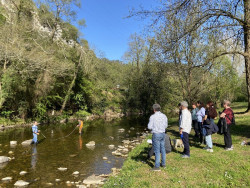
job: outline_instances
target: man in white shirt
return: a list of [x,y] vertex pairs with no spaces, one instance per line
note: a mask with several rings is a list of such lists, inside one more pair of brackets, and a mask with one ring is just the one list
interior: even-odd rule
[[161,162],[161,166],[164,167],[166,166],[166,160],[165,141],[165,129],[167,128],[168,124],[168,120],[165,114],[161,113],[160,110],[161,108],[159,104],[154,104],[153,107],[154,113],[155,114],[151,115],[148,126],[148,129],[152,130],[153,135],[152,136],[152,142],[154,150],[155,156],[155,167],[151,170],[156,171],[160,171],[160,152],[161,154],[162,159]]
[[180,134],[183,142],[184,148],[183,155],[180,157],[184,158],[188,158],[190,157],[189,140],[189,134],[191,131],[192,121],[192,117],[190,111],[188,109],[188,103],[186,101],[182,101],[184,102],[181,102],[182,112],[180,119]]

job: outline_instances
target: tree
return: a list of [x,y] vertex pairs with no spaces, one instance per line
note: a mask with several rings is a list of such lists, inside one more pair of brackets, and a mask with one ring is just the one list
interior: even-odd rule
[[[39,4],[40,4],[40,9],[43,13],[41,17],[42,17],[43,22],[46,26],[52,30],[52,34],[51,36],[53,41],[56,37],[56,33],[59,32],[61,23],[65,20],[70,23],[70,21],[75,19],[76,17],[76,13],[73,8],[73,6],[75,6],[79,8],[81,7],[81,3],[80,0],[39,0],[35,1]],[[81,23],[85,24],[84,23],[84,20],[82,18]]]
[[[217,38],[217,44],[223,46],[227,40],[234,40],[234,45],[229,48],[222,48],[218,51],[215,51],[213,57],[214,59],[227,54],[239,54],[243,56],[245,61],[246,81],[248,97],[248,107],[247,111],[250,111],[250,0],[227,0],[223,1],[209,0],[211,1],[203,0],[170,0],[166,2],[162,2],[162,6],[158,9],[154,10],[142,10],[131,14],[131,16],[152,16],[156,19],[154,21],[155,25],[160,26],[159,22],[163,21],[165,25],[166,24],[175,16],[183,17],[192,16],[193,21],[186,24],[182,31],[176,34],[175,38],[173,38],[172,43],[175,43],[181,40],[186,36],[194,31],[198,30],[202,30],[203,34],[209,35],[213,35],[216,40]],[[238,49],[240,45],[242,48]]]

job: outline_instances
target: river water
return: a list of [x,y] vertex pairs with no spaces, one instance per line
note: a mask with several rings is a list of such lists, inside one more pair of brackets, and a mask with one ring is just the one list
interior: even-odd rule
[[[31,127],[27,128],[17,129],[0,133],[0,156],[4,156],[15,157],[15,159],[0,167],[0,179],[7,177],[13,177],[12,181],[7,183],[0,180],[0,187],[12,187],[17,180],[22,180],[30,182],[32,183],[28,187],[46,187],[46,183],[53,183],[52,187],[67,187],[65,182],[68,181],[74,182],[81,181],[85,178],[93,174],[99,175],[111,173],[111,168],[121,168],[125,158],[113,156],[111,153],[113,150],[108,149],[108,145],[112,144],[116,146],[121,145],[123,140],[128,139],[130,140],[135,139],[143,132],[146,127],[147,120],[140,118],[125,118],[118,120],[114,120],[110,122],[106,122],[103,120],[97,120],[87,123],[89,125],[83,129],[83,133],[80,137],[77,128],[69,137],[64,137],[70,134],[75,127],[75,124],[43,125],[38,127],[46,138],[45,138],[40,134],[39,138],[40,142],[36,147],[35,145],[25,147],[21,145],[21,142],[25,140],[32,139]],[[95,141],[96,145],[94,149],[87,148],[86,145],[89,141]],[[10,148],[10,141],[15,140],[19,143],[15,148]],[[59,167],[64,167],[69,169],[64,172],[58,170]],[[71,174],[75,171],[79,171],[80,175],[76,177]],[[27,171],[27,175],[18,175],[22,171]],[[126,130],[122,133],[117,130],[122,128]],[[55,179],[60,179],[62,182],[55,182]],[[107,157],[109,160],[103,160],[103,157]],[[13,154],[9,154],[9,151],[13,151]],[[134,129],[129,128],[134,127]]]

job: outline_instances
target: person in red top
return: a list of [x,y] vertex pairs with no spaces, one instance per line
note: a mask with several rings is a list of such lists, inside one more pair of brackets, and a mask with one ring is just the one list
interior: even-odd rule
[[230,107],[230,101],[226,100],[225,99],[223,103],[224,109],[220,116],[221,118],[225,118],[227,125],[227,130],[228,131],[224,132],[224,134],[225,150],[228,151],[229,151],[233,150],[232,143],[231,132],[231,128],[233,117],[234,116],[233,113],[232,109]]

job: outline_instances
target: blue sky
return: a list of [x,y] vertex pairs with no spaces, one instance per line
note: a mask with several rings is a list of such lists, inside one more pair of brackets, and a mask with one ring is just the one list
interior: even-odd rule
[[141,6],[148,8],[152,7],[156,4],[157,0],[82,0],[82,5],[81,9],[77,9],[77,14],[79,19],[84,18],[86,22],[87,27],[81,29],[83,36],[89,43],[91,47],[95,49],[98,57],[103,56],[111,60],[122,60],[122,57],[128,48],[128,41],[131,34],[135,33],[140,33],[143,29],[146,22],[141,20],[137,18],[132,18],[126,19],[125,17],[129,14],[129,10],[132,8],[138,9]]

